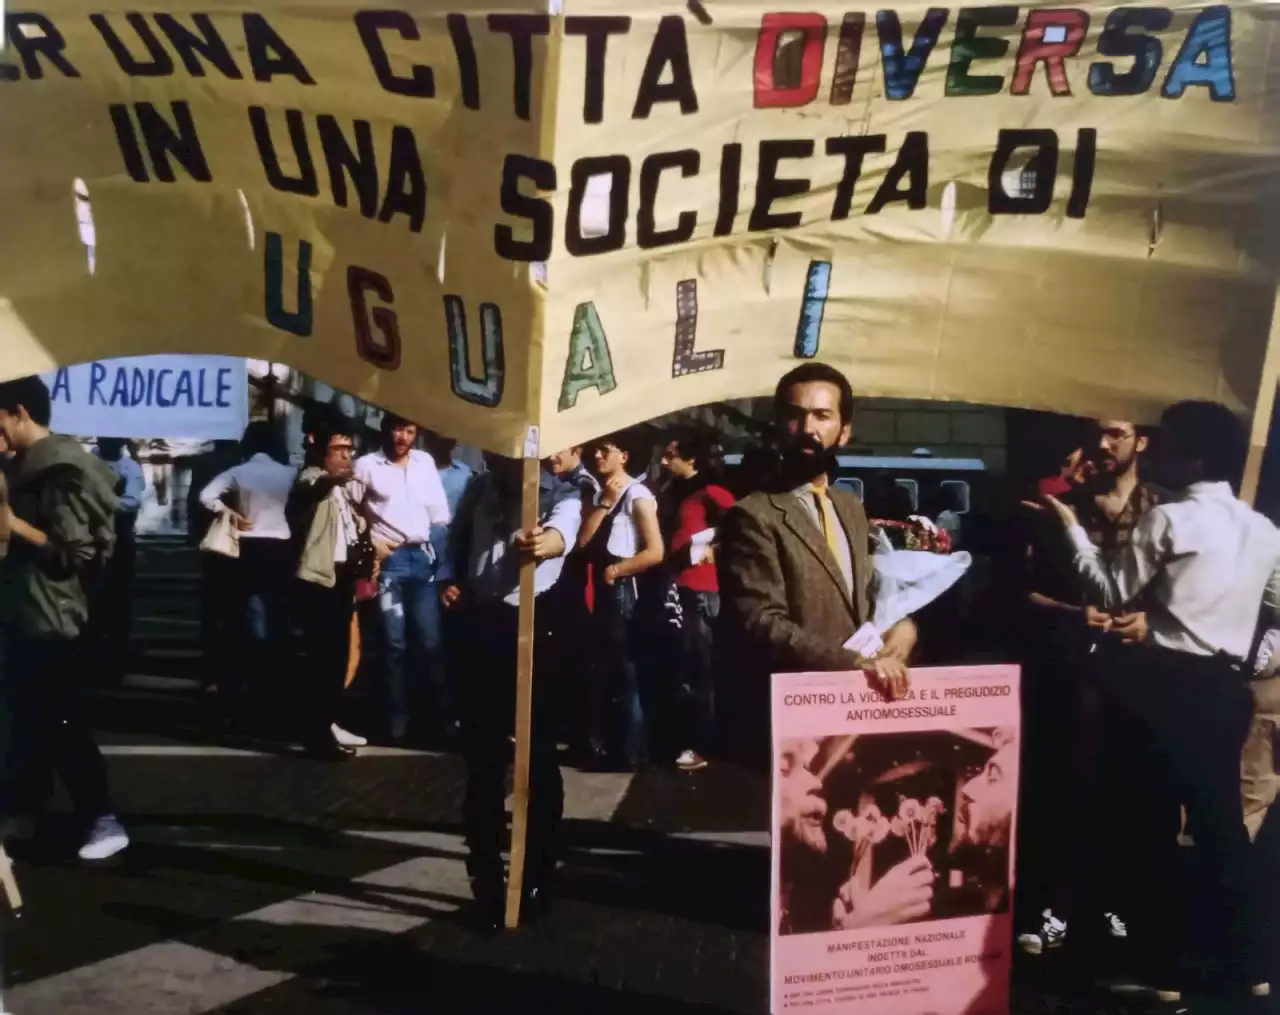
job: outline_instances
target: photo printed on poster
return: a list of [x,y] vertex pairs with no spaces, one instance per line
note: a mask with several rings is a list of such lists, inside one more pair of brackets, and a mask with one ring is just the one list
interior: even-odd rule
[[780,934],[799,934],[1007,912],[1009,903],[1009,854],[1017,787],[1018,747],[1016,730],[1004,728],[794,738],[781,743],[778,776],[782,801]]
[[890,1000],[901,1013],[996,1013],[1007,1003],[1017,797],[1019,780],[1018,673],[1011,666],[913,671],[913,688],[907,700],[887,703],[863,674],[786,675],[774,677],[774,871],[773,1012],[820,1006],[835,1012],[880,1012]]

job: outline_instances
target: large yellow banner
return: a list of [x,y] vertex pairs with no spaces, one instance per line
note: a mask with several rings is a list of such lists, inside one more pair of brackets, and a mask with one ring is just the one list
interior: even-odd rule
[[53,0],[8,12],[0,89],[0,374],[9,376],[110,355],[190,351],[273,358],[491,450],[519,454],[536,425],[544,452],[681,406],[766,392],[789,365],[813,356],[842,366],[861,394],[962,400],[1148,419],[1173,398],[1205,396],[1248,410],[1255,400],[1277,280],[1277,115],[1266,58],[1276,29],[1266,6],[1021,6],[856,8],[850,3],[574,0],[373,9],[326,2],[251,8],[183,2],[120,9]]

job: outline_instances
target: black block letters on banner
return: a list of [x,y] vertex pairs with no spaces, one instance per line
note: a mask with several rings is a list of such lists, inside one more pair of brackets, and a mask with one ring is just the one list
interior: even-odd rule
[[527,122],[531,117],[531,100],[533,69],[533,36],[546,36],[550,30],[550,17],[545,15],[489,14],[488,24],[491,31],[508,34],[511,39],[513,54],[514,93],[513,98],[515,115]]
[[[572,171],[565,239],[566,249],[576,257],[607,253],[625,247],[631,175],[631,163],[624,155],[582,159],[575,163]],[[582,214],[589,183],[593,178],[608,178],[610,182],[609,215],[606,231],[600,235],[586,235],[583,230]]]
[[421,37],[417,24],[409,13],[399,10],[362,10],[355,13],[355,23],[362,42],[381,86],[390,93],[429,99],[435,95],[434,73],[430,67],[414,64],[408,76],[400,76],[393,71],[390,60],[380,36],[381,31],[394,31],[405,39],[416,41]]
[[540,262],[549,259],[553,248],[555,224],[553,207],[549,202],[537,196],[521,193],[521,182],[526,179],[536,190],[555,192],[557,185],[557,173],[553,164],[523,155],[508,155],[505,161],[502,179],[501,206],[505,214],[528,220],[532,226],[532,237],[526,240],[516,240],[515,231],[510,225],[500,224],[495,227],[495,249],[499,256],[512,261]]
[[637,245],[643,249],[650,249],[688,241],[693,236],[697,223],[696,211],[688,210],[679,212],[676,227],[660,232],[656,227],[659,187],[663,172],[668,169],[678,169],[682,177],[688,178],[698,174],[701,162],[700,154],[695,148],[651,155],[643,163],[640,176],[640,200],[637,224]]
[[[684,116],[698,112],[698,101],[694,87],[684,19],[676,14],[663,17],[643,71],[632,119],[647,119],[656,103],[677,102]],[[669,73],[672,79],[663,85],[662,80]]]
[[565,19],[565,34],[571,36],[580,35],[585,38],[586,50],[586,64],[584,88],[583,122],[589,124],[603,122],[604,102],[604,86],[608,40],[611,35],[623,35],[630,31],[631,17],[585,16],[570,16]]
[[[80,73],[63,55],[66,45],[64,38],[49,18],[42,14],[33,12],[23,12],[3,15],[3,29],[8,45],[17,53],[22,63],[22,70],[30,80],[41,80],[44,76],[44,69],[39,61],[41,56],[65,77],[80,77]],[[17,80],[21,74],[16,66],[0,62],[0,80]]]

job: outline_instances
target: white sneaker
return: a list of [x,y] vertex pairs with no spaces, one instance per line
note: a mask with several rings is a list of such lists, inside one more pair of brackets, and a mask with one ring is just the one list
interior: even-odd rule
[[1111,938],[1120,940],[1127,939],[1127,926],[1121,918],[1116,913],[1105,913],[1104,918],[1107,927],[1108,933]]
[[1026,954],[1039,955],[1045,951],[1059,947],[1064,943],[1067,930],[1067,923],[1056,918],[1050,909],[1045,909],[1042,914],[1039,931],[1021,934],[1018,938],[1018,945]]
[[78,853],[79,859],[89,862],[98,862],[107,860],[117,855],[130,845],[129,837],[114,815],[105,815],[97,819],[87,840]]
[[367,738],[362,737],[342,728],[335,723],[331,725],[331,732],[336,742],[341,746],[358,748],[367,746],[368,742]]
[[690,749],[682,752],[677,758],[675,763],[677,768],[684,771],[696,771],[707,767],[707,761],[696,752]]

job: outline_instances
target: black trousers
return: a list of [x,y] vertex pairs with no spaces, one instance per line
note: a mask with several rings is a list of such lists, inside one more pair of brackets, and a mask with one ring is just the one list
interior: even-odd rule
[[76,642],[57,638],[29,638],[13,630],[0,631],[0,698],[3,702],[4,782],[0,802],[5,816],[32,816],[41,814],[53,791],[54,773],[61,778],[71,799],[77,818],[87,826],[100,817],[113,812],[104,760],[81,713],[79,681],[81,656]]
[[1089,658],[1089,639],[1081,620],[1044,609],[1029,609],[1025,616],[1026,640],[1023,647],[1021,769],[1017,874],[1019,922],[1025,926],[1035,925],[1043,908],[1052,908],[1057,916],[1066,918],[1072,887],[1068,884],[1073,854],[1079,849],[1069,829],[1078,826],[1080,768],[1083,754],[1084,680]]
[[238,572],[238,561],[210,552],[200,552],[201,572],[200,635],[205,685],[218,684],[221,689],[224,674],[234,664],[234,643],[240,623],[235,613],[235,583]]
[[590,647],[593,618],[587,607],[584,579],[571,559],[555,585],[538,598],[537,607],[550,630],[561,632],[563,636],[551,640],[555,653],[555,712],[569,742],[576,749],[582,751],[603,746],[603,696],[595,666],[595,653]]
[[[1241,751],[1251,723],[1252,700],[1239,665],[1224,657],[1203,657],[1145,646],[1111,650],[1098,674],[1102,688],[1147,736],[1134,770],[1143,781],[1130,802],[1125,826],[1115,829],[1115,840],[1127,855],[1120,861],[1140,901],[1130,936],[1145,953],[1146,972],[1159,983],[1176,985],[1192,945],[1190,914],[1194,897],[1200,939],[1211,949],[1211,959],[1226,979],[1237,986],[1264,978],[1258,965],[1257,914],[1251,886],[1253,855],[1243,820],[1240,777]],[[1186,805],[1194,847],[1190,892],[1184,890],[1184,858],[1177,844],[1181,805]]]
[[129,662],[134,576],[136,563],[135,512],[118,512],[116,516],[116,544],[97,585],[91,608],[85,646],[89,653],[86,660],[95,679],[106,685],[118,684],[125,677]]
[[[467,780],[463,811],[468,856],[467,867],[478,894],[500,892],[504,881],[501,853],[506,843],[506,775],[514,754],[509,737],[514,732],[516,668],[517,610],[501,601],[470,606],[460,619],[469,650],[468,670],[459,679]],[[552,878],[557,857],[558,831],[563,812],[563,782],[558,764],[550,662],[554,660],[551,627],[544,621],[539,624],[535,635],[531,758],[525,872],[526,886]]]
[[303,636],[302,666],[297,672],[296,699],[299,709],[301,739],[307,746],[323,746],[333,741],[330,726],[338,720],[350,651],[352,617],[354,612],[354,581],[341,572],[335,586],[330,588],[298,579],[295,583],[295,601]]
[[282,681],[289,664],[289,598],[291,575],[296,565],[289,540],[270,538],[240,538],[240,557],[235,561],[230,596],[234,627],[232,633],[233,655],[217,678],[226,709],[233,715],[241,710],[246,684],[267,702],[269,711],[289,708]]

